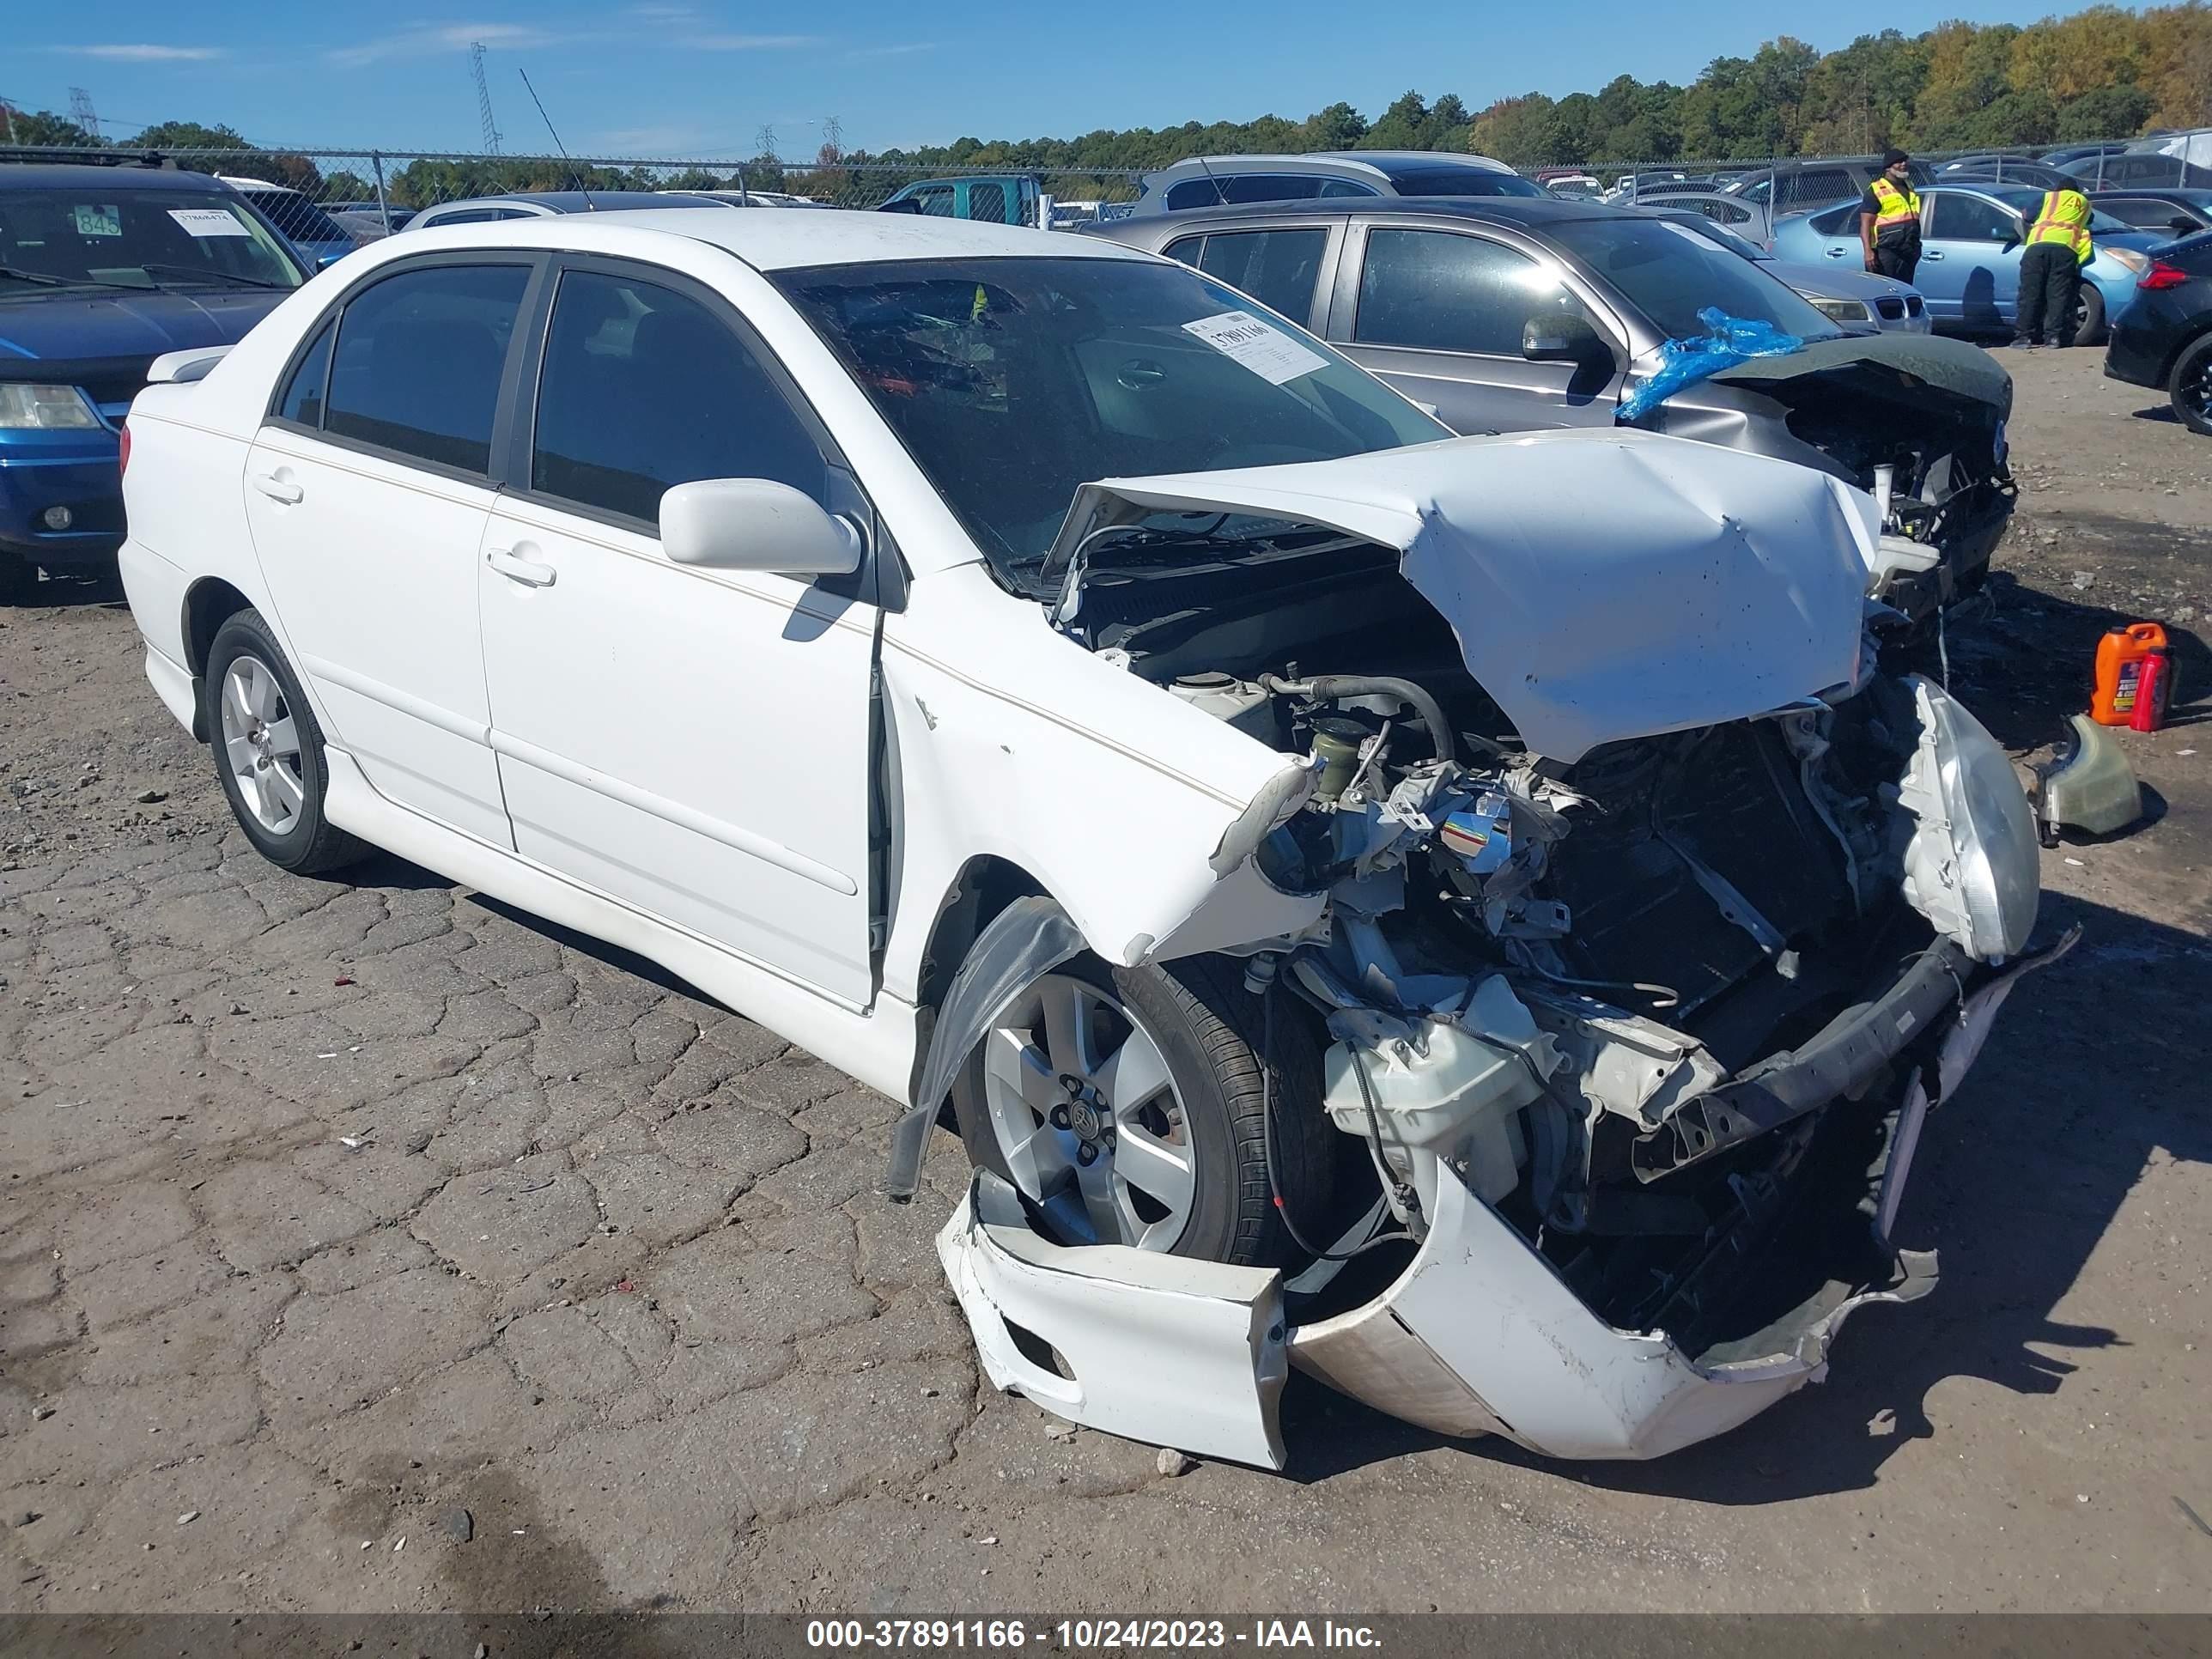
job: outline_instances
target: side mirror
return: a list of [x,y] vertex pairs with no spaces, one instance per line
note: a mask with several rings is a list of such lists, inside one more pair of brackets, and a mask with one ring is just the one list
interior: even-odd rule
[[833,516],[800,491],[783,483],[757,478],[722,478],[685,483],[665,490],[660,502],[660,538],[664,552],[672,562],[702,568],[757,571],[797,576],[849,574],[859,568],[864,552],[860,534],[848,521]]
[[1562,362],[1584,365],[1611,356],[1610,350],[1595,330],[1584,318],[1570,313],[1531,318],[1524,326],[1522,356],[1529,362]]
[[2169,221],[2169,227],[2179,235],[2189,235],[2203,228],[2194,220],[2185,216],[2177,215]]

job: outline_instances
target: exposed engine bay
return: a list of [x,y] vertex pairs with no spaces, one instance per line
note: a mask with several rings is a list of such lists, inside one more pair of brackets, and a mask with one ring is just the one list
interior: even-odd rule
[[[1723,1430],[1820,1373],[1833,1332],[1856,1306],[1923,1294],[1935,1267],[1888,1240],[1922,1115],[1958,1081],[2017,976],[2067,947],[2027,954],[2038,902],[2034,823],[2008,755],[1964,708],[1926,680],[1879,672],[1872,623],[1887,551],[1869,500],[1801,469],[1669,441],[1552,435],[1516,455],[1524,489],[1504,500],[1439,465],[1448,449],[1363,458],[1356,489],[1328,499],[1349,463],[1102,483],[1079,497],[1041,597],[1055,627],[1089,652],[1285,757],[1285,766],[1224,831],[1209,862],[1217,880],[1305,902],[1291,930],[1219,945],[1263,1011],[1258,1065],[1271,1080],[1283,1032],[1310,1034],[1321,1062],[1261,1110],[1267,1189],[1298,1248],[1293,1278],[1217,1261],[1206,1293],[1145,1252],[1068,1237],[985,1170],[939,1243],[993,1380],[1123,1432],[1163,1433],[1117,1368],[1084,1370],[1104,1312],[1073,1285],[1110,1283],[1119,1319],[1193,1317],[1250,1363],[1258,1405],[1204,1429],[1228,1455],[1280,1465],[1270,1392],[1291,1363],[1381,1408],[1447,1433],[1501,1432],[1554,1455],[1651,1457]],[[1046,900],[979,941],[975,1007],[1083,948],[1064,915]],[[1333,1190],[1288,1198],[1276,1158],[1285,1124],[1316,1113],[1341,1134]],[[1559,504],[1587,446],[1610,441],[1640,491],[1632,533],[1613,509]],[[972,1024],[957,982],[939,1034],[963,1048]]]
[[[1277,569],[1259,611],[1242,560],[1212,577],[1181,562],[1171,580],[1143,568],[1146,532],[1132,532],[1139,568],[1118,580],[1109,543],[1094,554],[1082,635],[1170,694],[1307,763],[1311,795],[1255,848],[1258,870],[1281,890],[1328,895],[1324,921],[1305,937],[1262,944],[1252,981],[1299,1000],[1327,1022],[1325,1112],[1369,1148],[1389,1220],[1413,1238],[1422,1231],[1441,1160],[1521,1229],[1609,1323],[1673,1329],[1693,1352],[1726,1333],[1704,1325],[1714,1243],[1754,1222],[1810,1146],[1814,1121],[1677,1132],[1675,1117],[1741,1071],[1804,1044],[1911,958],[1981,941],[1948,941],[1907,901],[1906,854],[1924,830],[1899,793],[1923,736],[1914,683],[1870,675],[1833,700],[1741,721],[1603,744],[1567,766],[1530,753],[1460,661],[1449,629],[1401,580],[1394,561],[1309,526],[1260,535]],[[1283,567],[1308,562],[1321,573],[1303,582]]]

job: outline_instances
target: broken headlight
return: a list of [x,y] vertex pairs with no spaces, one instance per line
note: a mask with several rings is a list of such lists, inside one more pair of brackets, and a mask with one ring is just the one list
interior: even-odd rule
[[1911,679],[1921,729],[1915,754],[1899,786],[1899,805],[1912,824],[1904,858],[1904,890],[1915,908],[1970,956],[1984,961],[2000,961],[2024,950],[2036,919],[2040,880],[2033,815],[2008,755],[1971,713],[1929,681]]

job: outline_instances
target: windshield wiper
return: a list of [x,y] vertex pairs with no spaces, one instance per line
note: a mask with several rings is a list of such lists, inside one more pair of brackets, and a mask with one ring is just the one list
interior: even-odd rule
[[198,276],[226,285],[235,285],[260,289],[289,290],[296,285],[204,268],[160,262],[143,262],[140,268],[150,274],[158,271],[166,271],[186,276]]
[[132,285],[113,283],[89,276],[72,277],[27,270],[11,265],[0,264],[0,276],[40,286],[64,287],[86,286],[126,288]]

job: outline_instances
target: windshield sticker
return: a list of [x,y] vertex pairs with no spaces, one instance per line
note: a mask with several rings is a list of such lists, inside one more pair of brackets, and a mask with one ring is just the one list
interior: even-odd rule
[[168,210],[168,216],[190,235],[197,239],[223,237],[250,237],[252,233],[249,228],[228,209]]
[[1272,384],[1279,385],[1327,367],[1325,359],[1256,315],[1232,311],[1182,324],[1184,329]]
[[95,205],[80,204],[74,208],[74,224],[78,235],[87,237],[120,238],[123,234],[119,207],[113,204]]

